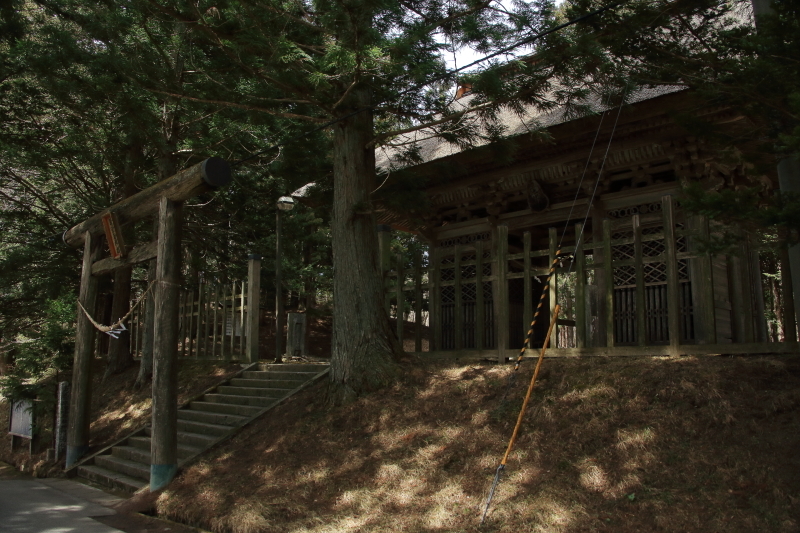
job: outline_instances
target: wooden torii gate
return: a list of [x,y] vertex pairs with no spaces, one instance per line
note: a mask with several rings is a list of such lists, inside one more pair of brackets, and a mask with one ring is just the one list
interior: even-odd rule
[[[229,185],[231,178],[230,167],[224,159],[212,157],[129,197],[66,231],[63,236],[65,243],[73,247],[84,246],[79,302],[89,313],[95,310],[98,287],[98,277],[120,268],[155,258],[157,266],[154,290],[155,314],[152,393],[152,438],[150,488],[155,491],[167,485],[177,472],[177,356],[181,270],[180,253],[183,202],[202,193]],[[75,350],[67,441],[66,468],[73,466],[89,449],[91,374],[95,328],[86,315],[78,309]],[[129,251],[117,241],[118,229],[124,224],[130,224],[152,215],[158,216],[158,231],[157,240],[134,247]],[[100,258],[102,235],[107,234],[110,251],[117,257]]]

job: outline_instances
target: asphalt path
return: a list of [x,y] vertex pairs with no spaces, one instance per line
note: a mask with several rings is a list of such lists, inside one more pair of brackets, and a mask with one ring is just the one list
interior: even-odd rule
[[16,478],[18,479],[0,479],[0,531],[7,533],[118,533],[122,531],[103,524],[91,518],[115,515],[116,511],[99,503],[104,501],[109,504],[117,499],[98,490],[75,482],[63,479],[42,480]]
[[65,478],[36,479],[20,473],[11,466],[0,462],[0,533],[205,533],[198,529],[140,514],[125,507],[128,501],[88,485]]

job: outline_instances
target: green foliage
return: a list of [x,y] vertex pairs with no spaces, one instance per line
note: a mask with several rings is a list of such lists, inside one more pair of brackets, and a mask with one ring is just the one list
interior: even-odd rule
[[[13,358],[13,364],[0,379],[0,395],[12,401],[25,400],[33,400],[34,417],[38,418],[51,413],[54,407],[55,397],[53,393],[58,373],[68,370],[71,365],[74,347],[75,294],[66,294],[59,298],[47,301],[44,322],[24,334],[20,334],[10,342],[6,342],[2,349],[6,352],[10,351]],[[9,354],[5,352],[6,359]]]
[[741,242],[742,230],[774,244],[797,244],[800,226],[800,195],[793,193],[785,193],[779,192],[772,196],[765,197],[757,188],[745,188],[737,190],[725,189],[718,191],[707,191],[697,182],[682,188],[680,204],[689,212],[702,215],[714,221],[714,230],[706,241],[700,241],[701,249],[713,253],[734,253]]

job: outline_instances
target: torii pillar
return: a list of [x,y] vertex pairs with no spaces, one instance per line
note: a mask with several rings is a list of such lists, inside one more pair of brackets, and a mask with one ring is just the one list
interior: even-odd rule
[[[226,161],[212,157],[123,200],[65,232],[64,241],[71,246],[84,246],[83,264],[79,301],[89,314],[95,311],[98,276],[111,273],[115,269],[156,258],[154,357],[152,438],[151,449],[151,490],[161,489],[173,478],[177,470],[177,388],[178,292],[180,287],[181,209],[183,201],[208,191],[229,185],[231,178],[230,167]],[[91,374],[95,328],[80,309],[78,315],[71,401],[68,431],[66,468],[70,469],[88,452],[89,444]],[[110,212],[120,225],[130,224],[149,216],[158,215],[158,240],[126,250],[125,256],[98,260],[99,242],[104,232],[103,219]]]

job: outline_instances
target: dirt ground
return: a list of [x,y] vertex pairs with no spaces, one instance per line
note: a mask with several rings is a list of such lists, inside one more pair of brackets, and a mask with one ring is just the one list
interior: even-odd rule
[[404,367],[402,378],[393,387],[362,398],[346,407],[329,411],[324,405],[324,384],[295,397],[187,470],[154,503],[161,516],[216,532],[420,532],[443,531],[538,532],[800,532],[800,356],[772,357],[588,358],[546,360],[524,424],[484,526],[478,526],[484,501],[514,425],[533,365],[527,362],[509,389],[510,366],[415,362]]

